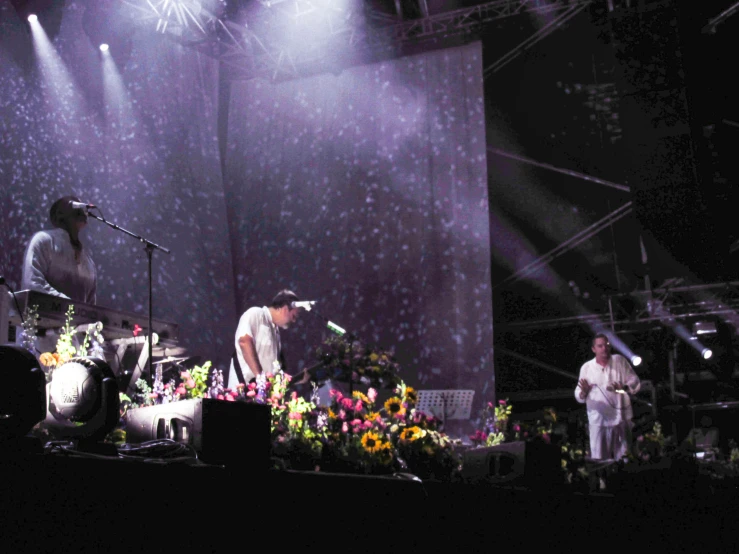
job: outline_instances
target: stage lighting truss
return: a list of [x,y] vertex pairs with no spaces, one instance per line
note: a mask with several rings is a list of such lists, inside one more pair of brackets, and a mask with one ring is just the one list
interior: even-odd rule
[[[518,50],[529,47],[589,5],[593,0],[500,0],[403,21],[372,8],[371,3],[340,0],[259,0],[243,19],[227,17],[222,3],[215,0],[120,0],[134,21],[181,44],[193,48],[230,66],[233,79],[267,78],[273,80],[288,79],[335,67],[360,54],[376,59],[397,53],[399,46],[479,33],[489,23],[524,13],[560,13],[525,44],[519,46],[485,72],[495,72],[513,58]],[[286,38],[293,35],[296,27],[314,30],[316,39],[290,45]],[[340,55],[342,59],[329,59]]]
[[571,317],[513,322],[508,325],[514,328],[525,329],[537,329],[561,327],[576,325],[600,326],[618,332],[639,331],[647,328],[668,325],[687,320],[707,316],[717,316],[739,330],[739,280],[712,284],[690,285],[679,283],[654,289],[650,291],[639,291],[608,296],[604,300],[601,312]]

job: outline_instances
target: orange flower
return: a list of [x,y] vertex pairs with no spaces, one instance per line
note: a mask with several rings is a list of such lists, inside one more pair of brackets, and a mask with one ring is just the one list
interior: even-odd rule
[[49,367],[55,367],[57,363],[57,360],[53,354],[48,352],[40,354],[39,360],[42,365]]

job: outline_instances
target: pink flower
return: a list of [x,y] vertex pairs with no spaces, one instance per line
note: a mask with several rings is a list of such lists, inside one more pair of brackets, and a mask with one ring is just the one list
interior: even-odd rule
[[266,373],[265,377],[266,377],[267,380],[269,380],[273,378],[273,374],[271,373]]
[[357,426],[361,426],[363,422],[359,419],[355,419],[351,421],[351,425],[355,427]]
[[223,394],[218,394],[217,397],[217,399],[222,400],[226,399],[225,398]]
[[354,403],[352,399],[347,397],[348,398],[342,398],[341,403],[345,409],[349,409],[349,410],[353,409],[354,405]]
[[302,420],[302,414],[298,412],[290,412],[288,416],[290,420],[295,420],[299,421]]
[[166,383],[165,385],[164,383],[164,390],[168,390],[170,387],[170,383]]
[[153,392],[149,394],[149,398],[155,399],[158,398],[158,393],[154,392]]
[[295,400],[297,400],[298,396],[296,391],[293,391],[291,395],[291,399],[294,401]]
[[502,406],[505,406],[506,404],[506,400],[499,400],[499,404]]
[[184,381],[188,380],[192,378],[189,372],[190,371],[182,371],[180,375],[181,379]]
[[183,385],[179,385],[175,392],[175,393],[182,396],[186,395],[186,391],[187,392]]
[[235,401],[235,397],[231,394],[226,394],[225,397],[226,401]]
[[194,380],[190,378],[190,379],[187,380],[187,387],[191,388],[195,388],[196,384]]
[[[255,390],[256,388],[256,384],[254,383],[249,383],[248,385],[248,389],[251,390]],[[242,386],[244,385],[239,385]]]
[[278,392],[274,392],[272,395],[273,398],[278,399],[278,400],[283,398],[283,394]]
[[370,401],[370,402],[374,403],[377,397],[377,391],[373,388],[369,388],[367,395],[367,396]]
[[363,404],[361,400],[357,400],[357,402],[354,408],[355,411],[361,411],[363,408]]
[[256,392],[253,390],[251,390],[246,393],[246,396],[251,397],[252,397],[256,396]]
[[521,430],[521,429],[520,425],[516,424],[513,426],[513,430],[516,432],[520,432]]
[[644,437],[645,436],[641,435],[637,437],[637,442],[642,442],[644,441]]
[[368,420],[363,423],[363,426],[367,429],[371,428],[373,426],[373,422],[369,420]]
[[348,433],[349,429],[347,422],[344,422],[342,426],[342,432],[344,433]]
[[342,409],[338,411],[337,417],[342,420],[346,419],[346,412]]

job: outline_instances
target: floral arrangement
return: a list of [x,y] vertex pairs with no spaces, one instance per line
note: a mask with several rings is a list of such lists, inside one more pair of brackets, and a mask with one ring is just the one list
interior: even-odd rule
[[321,385],[328,380],[358,383],[377,388],[392,388],[399,383],[399,366],[391,352],[372,348],[357,340],[349,341],[343,336],[329,336],[315,351],[315,359],[323,364],[315,370],[315,381]]
[[52,379],[53,370],[75,357],[95,356],[103,359],[102,350],[104,339],[102,334],[103,324],[99,322],[88,324],[84,333],[81,343],[77,341],[78,329],[72,324],[74,316],[74,306],[70,304],[65,315],[65,323],[58,338],[55,351],[40,353],[39,362],[43,366],[48,382]]
[[652,431],[637,436],[631,454],[632,459],[643,463],[648,462],[655,462],[660,460],[674,450],[674,445],[671,438],[667,438],[663,435],[661,423],[655,421]]
[[509,421],[512,411],[512,406],[508,404],[508,400],[501,399],[496,406],[492,402],[488,402],[484,407],[481,414],[482,428],[475,431],[475,433],[469,437],[472,443],[476,446],[494,446],[502,443],[509,439]]

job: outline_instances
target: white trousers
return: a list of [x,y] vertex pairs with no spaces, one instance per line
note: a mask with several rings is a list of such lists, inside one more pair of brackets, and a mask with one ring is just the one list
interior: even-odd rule
[[590,425],[589,428],[591,455],[591,459],[614,459],[618,460],[628,455],[631,443],[631,422],[621,422],[620,424],[613,426]]

